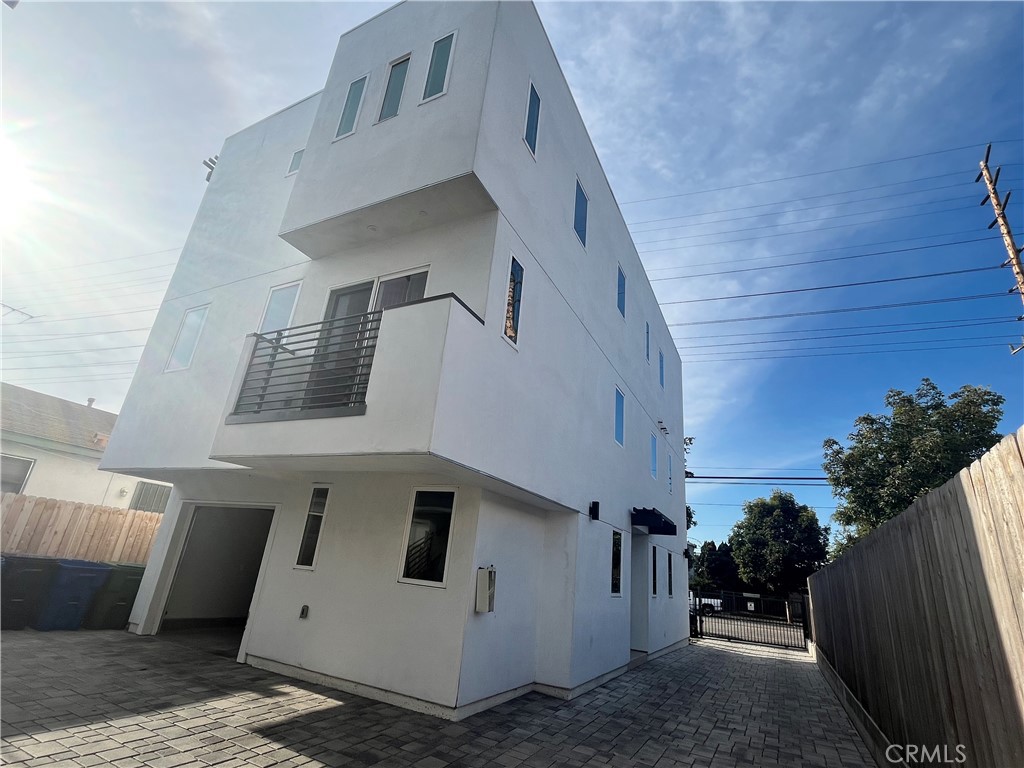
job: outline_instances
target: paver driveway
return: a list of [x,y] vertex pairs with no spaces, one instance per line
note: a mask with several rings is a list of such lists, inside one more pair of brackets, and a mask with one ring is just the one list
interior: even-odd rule
[[136,637],[123,632],[2,632],[2,757],[5,765],[81,768],[96,765],[163,768],[179,766],[414,766],[418,768],[514,766],[703,766],[729,768],[736,766],[871,766],[870,757],[807,654],[706,640],[658,659],[568,703],[533,693],[455,724],[251,668],[222,657],[160,639]]

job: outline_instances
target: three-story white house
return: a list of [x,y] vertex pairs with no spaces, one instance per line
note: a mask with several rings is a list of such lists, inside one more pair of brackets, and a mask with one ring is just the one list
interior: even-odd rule
[[529,3],[401,3],[342,36],[323,90],[227,138],[104,458],[103,467],[175,484],[129,629],[147,635],[176,626],[244,623],[238,660],[456,720],[532,689],[569,698],[687,640],[688,630],[681,365],[672,338],[536,10]]

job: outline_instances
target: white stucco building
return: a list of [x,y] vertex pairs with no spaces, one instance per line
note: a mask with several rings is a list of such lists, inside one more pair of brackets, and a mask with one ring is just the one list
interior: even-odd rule
[[681,365],[670,334],[579,113],[532,4],[455,2],[400,4],[342,36],[323,90],[233,135],[224,145],[104,459],[104,467],[171,482],[175,486],[129,626],[143,635],[176,625],[243,620],[239,661],[457,719],[532,689],[568,698],[686,640],[688,633]]

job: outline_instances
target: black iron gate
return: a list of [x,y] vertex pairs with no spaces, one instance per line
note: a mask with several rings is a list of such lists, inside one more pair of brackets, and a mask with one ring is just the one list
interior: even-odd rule
[[691,634],[696,637],[711,637],[790,648],[806,649],[806,642],[810,637],[810,627],[805,595],[788,598],[766,597],[752,594],[719,591],[702,593],[698,591],[690,594]]

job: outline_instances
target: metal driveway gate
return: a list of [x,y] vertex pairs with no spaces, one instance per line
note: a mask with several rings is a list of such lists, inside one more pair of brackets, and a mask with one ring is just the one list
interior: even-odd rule
[[805,649],[810,630],[808,614],[803,596],[788,598],[765,597],[753,594],[718,591],[703,593],[699,591],[690,594],[691,632],[695,637],[712,637],[789,648]]

